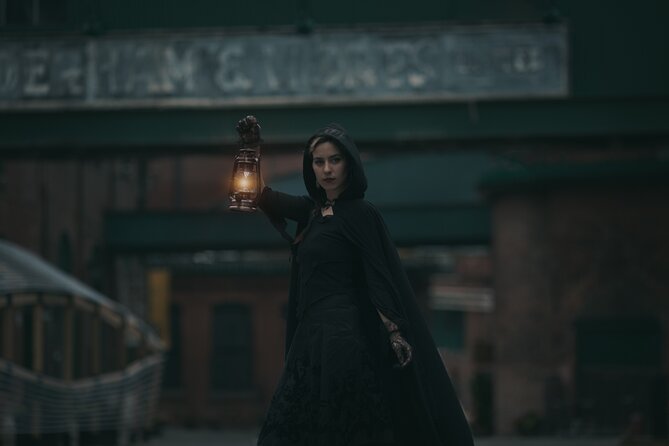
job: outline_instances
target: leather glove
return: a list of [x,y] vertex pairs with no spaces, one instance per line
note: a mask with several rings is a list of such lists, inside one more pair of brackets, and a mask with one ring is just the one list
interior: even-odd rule
[[410,344],[404,339],[399,331],[392,331],[389,337],[392,348],[398,360],[398,364],[394,367],[404,368],[411,362],[412,358],[412,348]]

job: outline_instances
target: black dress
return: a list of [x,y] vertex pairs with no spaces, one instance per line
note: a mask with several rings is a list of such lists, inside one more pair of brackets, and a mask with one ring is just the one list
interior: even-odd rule
[[361,325],[361,310],[358,295],[361,260],[354,245],[343,235],[336,212],[334,216],[315,216],[294,255],[297,261],[300,300],[297,304],[298,324],[286,360],[284,371],[272,400],[258,440],[259,445],[306,445],[310,446],[333,445],[371,445],[392,444],[393,439],[389,410],[382,391],[381,365],[376,355],[372,355],[370,344]]

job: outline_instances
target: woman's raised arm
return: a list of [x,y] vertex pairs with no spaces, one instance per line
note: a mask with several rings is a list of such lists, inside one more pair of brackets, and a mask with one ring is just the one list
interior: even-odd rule
[[293,220],[299,223],[307,223],[309,215],[314,205],[311,199],[306,196],[295,196],[272,190],[270,187],[265,186],[263,181],[263,188],[257,205],[271,218],[285,218]]

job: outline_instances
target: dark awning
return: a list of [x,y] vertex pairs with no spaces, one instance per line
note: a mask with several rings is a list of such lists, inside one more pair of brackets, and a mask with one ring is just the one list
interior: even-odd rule
[[[250,215],[240,215],[221,212],[213,213],[184,212],[180,213],[146,212],[142,213],[116,213],[108,215],[106,222],[106,242],[109,249],[127,251],[173,251],[219,249],[250,249],[286,247],[286,243],[261,213]],[[396,244],[401,246],[439,244],[486,244],[490,237],[490,212],[485,206],[472,206],[447,209],[431,208],[391,209],[380,209]]]
[[[486,244],[490,238],[490,210],[478,190],[478,183],[485,172],[495,167],[498,162],[492,155],[480,152],[422,152],[372,158],[364,161],[369,187],[366,197],[379,208],[396,243],[403,246],[437,244]],[[215,211],[159,212],[116,212],[107,215],[105,233],[107,247],[116,250],[151,251],[171,251],[209,249],[249,249],[285,247],[284,241],[260,212],[250,215],[227,212],[224,206]],[[271,182],[271,188],[300,196],[306,193],[301,173]]]

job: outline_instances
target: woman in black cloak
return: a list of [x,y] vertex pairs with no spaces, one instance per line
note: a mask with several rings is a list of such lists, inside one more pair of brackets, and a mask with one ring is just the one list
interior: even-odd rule
[[[331,123],[311,137],[304,151],[303,176],[308,196],[290,196],[264,186],[258,204],[273,224],[291,244],[292,258],[287,326],[285,366],[259,435],[258,445],[350,446],[361,445],[471,446],[473,442],[469,427],[435,344],[420,313],[412,290],[393,243],[379,211],[363,198],[367,183],[357,147],[341,126]],[[297,235],[294,239],[286,233],[286,218],[298,221]]]

